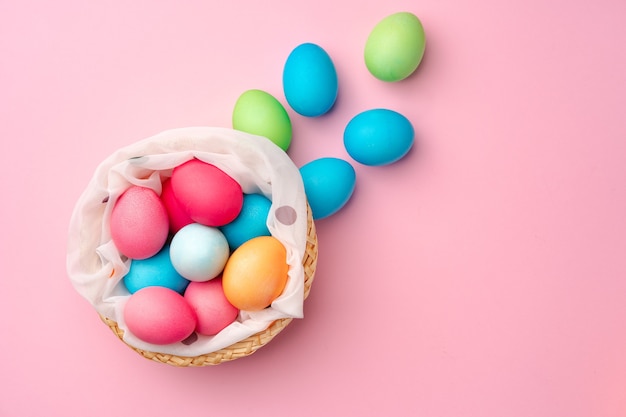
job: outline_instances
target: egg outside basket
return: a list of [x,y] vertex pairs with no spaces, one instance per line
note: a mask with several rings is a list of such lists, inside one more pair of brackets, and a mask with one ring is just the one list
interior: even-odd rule
[[[147,359],[166,364],[179,367],[199,367],[219,364],[248,356],[254,353],[260,348],[267,344],[287,326],[294,319],[290,318],[283,318],[274,321],[268,328],[220,350],[207,354],[191,357],[173,355],[139,349],[125,343],[129,347]],[[310,208],[308,206],[307,215],[307,238],[306,247],[302,262],[305,276],[304,287],[304,300],[308,297],[313,281],[317,263],[318,249],[317,235]],[[104,323],[123,341],[124,331],[118,327],[116,322],[103,316],[100,316]]]

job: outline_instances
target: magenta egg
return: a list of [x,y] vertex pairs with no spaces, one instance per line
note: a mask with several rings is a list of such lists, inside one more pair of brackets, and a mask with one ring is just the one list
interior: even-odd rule
[[223,292],[222,282],[221,277],[209,281],[201,282],[191,282],[187,288],[184,295],[185,298],[195,311],[197,318],[197,324],[196,331],[200,334],[211,336],[218,333],[234,321],[238,317],[239,310],[229,302]]
[[137,186],[131,186],[119,197],[114,206],[110,218],[110,229],[111,237],[118,250],[124,255],[133,259],[145,259],[154,255],[160,251],[168,237],[169,227],[168,215],[164,206],[156,192],[149,188]]
[[137,337],[145,342],[158,345],[165,345],[183,341],[194,332],[197,322],[197,318],[194,310],[182,295],[168,288],[157,286],[152,286],[140,289],[130,296],[124,308],[124,319],[129,331]]
[[241,210],[243,202],[243,192],[239,183],[223,171],[215,166],[196,159],[192,159],[177,167],[173,170],[171,181],[173,192],[179,202],[185,209],[190,217],[195,222],[214,227],[221,226],[230,222],[235,219]]
[[169,225],[171,233],[175,233],[183,227],[194,222],[185,209],[175,196],[173,192],[170,179],[163,182],[161,196],[161,200],[167,212],[169,220]]

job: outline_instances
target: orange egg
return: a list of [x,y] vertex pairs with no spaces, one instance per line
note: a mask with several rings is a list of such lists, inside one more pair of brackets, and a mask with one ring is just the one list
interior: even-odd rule
[[222,280],[224,293],[229,302],[240,310],[254,311],[263,309],[270,305],[272,301],[282,293],[287,281],[289,267],[286,260],[286,250],[280,241],[271,236],[260,236],[247,241],[234,251],[228,260],[223,271]]

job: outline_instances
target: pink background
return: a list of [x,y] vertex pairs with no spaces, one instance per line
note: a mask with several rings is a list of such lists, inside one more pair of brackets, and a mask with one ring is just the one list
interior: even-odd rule
[[[573,1],[513,0],[301,2],[257,1],[23,1],[0,1],[0,165],[2,169],[0,219],[0,300],[1,416],[295,416],[626,416],[626,6],[623,0]],[[319,266],[303,320],[295,322],[271,343],[251,357],[214,367],[183,370],[145,360],[120,343],[69,283],[65,269],[65,247],[70,213],[98,163],[118,148],[166,129],[195,125],[228,126],[236,97],[248,88],[264,89],[284,102],[281,84],[282,65],[291,49],[301,42],[317,42],[333,57],[339,75],[340,95],[331,114],[310,120],[290,112],[295,132],[290,155],[298,166],[323,155],[347,158],[357,169],[357,188],[349,204],[333,217],[318,222]],[[366,71],[361,54],[369,31],[385,15],[404,10],[417,14],[424,24],[428,40],[424,61],[414,76],[396,85],[379,82]],[[342,145],[343,127],[354,114],[376,106],[402,111],[414,124],[418,140],[412,152],[398,164],[378,168],[362,166],[349,159]]]

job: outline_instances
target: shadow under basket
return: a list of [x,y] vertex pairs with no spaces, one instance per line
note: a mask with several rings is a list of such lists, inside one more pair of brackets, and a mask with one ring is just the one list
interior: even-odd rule
[[[129,347],[145,358],[158,362],[179,367],[198,367],[210,365],[217,365],[222,363],[249,356],[268,343],[277,335],[291,322],[293,318],[286,318],[275,320],[267,329],[248,337],[225,348],[209,353],[193,357],[180,356],[149,351],[136,348],[123,341],[124,331],[118,327],[117,322],[100,315],[103,322]],[[318,249],[317,235],[310,207],[307,213],[307,238],[306,247],[302,262],[304,269],[304,300],[308,297],[313,281],[317,263]]]

